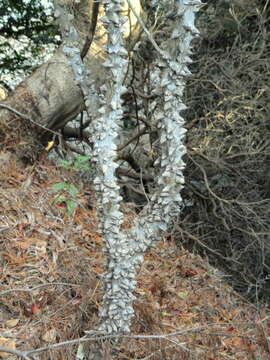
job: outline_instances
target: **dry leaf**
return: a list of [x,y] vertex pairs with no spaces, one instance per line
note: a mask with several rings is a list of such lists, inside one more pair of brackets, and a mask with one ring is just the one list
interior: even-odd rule
[[7,96],[7,91],[2,87],[0,87],[0,100],[2,100],[6,98]]
[[49,343],[50,342],[55,342],[56,338],[56,330],[57,329],[53,328],[49,330],[44,333],[42,337],[42,341],[43,339],[44,341]]
[[8,328],[12,328],[14,327],[19,323],[20,319],[9,319],[11,320],[7,320],[4,324],[4,326]]
[[[9,350],[16,350],[16,344],[14,340],[1,337],[0,340],[0,348],[6,349]],[[2,359],[10,357],[10,353],[4,352],[0,352],[0,358],[2,358]]]
[[36,251],[41,252],[39,253],[44,254],[46,253],[47,241],[41,240],[37,238],[24,238],[23,241],[19,241],[17,242],[17,246],[24,250],[28,250],[30,247],[34,247]]
[[54,141],[49,141],[47,147],[46,146],[45,150],[48,151],[54,146]]

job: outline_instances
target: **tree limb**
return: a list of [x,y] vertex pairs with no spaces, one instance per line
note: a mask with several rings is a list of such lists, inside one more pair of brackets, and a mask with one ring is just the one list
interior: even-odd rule
[[84,59],[90,48],[93,40],[96,28],[100,2],[101,1],[95,0],[93,2],[92,10],[92,14],[91,23],[88,35],[87,35],[85,43],[81,52],[81,59]]

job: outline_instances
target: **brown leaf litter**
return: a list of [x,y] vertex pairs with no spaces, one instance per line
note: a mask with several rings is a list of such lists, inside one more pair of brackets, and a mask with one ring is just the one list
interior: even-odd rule
[[[94,195],[90,185],[80,184],[72,172],[58,168],[50,162],[41,162],[26,168],[19,167],[11,158],[0,174],[0,286],[0,348],[27,350],[82,337],[85,330],[95,329],[98,323],[98,312],[102,299],[102,277],[105,262],[102,238],[98,232],[98,218],[95,210]],[[135,313],[132,334],[144,335],[144,338],[125,338],[118,344],[117,356],[110,352],[110,346],[104,343],[104,359],[207,359],[211,360],[228,359],[270,359],[269,340],[270,333],[269,308],[258,309],[253,305],[245,301],[229,287],[215,269],[211,268],[207,261],[178,247],[170,237],[161,240],[145,255],[145,259],[139,272],[136,292]],[[69,216],[65,208],[58,207],[53,202],[56,194],[50,190],[52,185],[61,182],[75,184],[79,190],[74,214]],[[74,359],[78,346],[71,345],[39,353],[39,359]],[[124,226],[129,227],[133,218],[128,208]],[[16,355],[0,352],[0,358],[16,359]]]

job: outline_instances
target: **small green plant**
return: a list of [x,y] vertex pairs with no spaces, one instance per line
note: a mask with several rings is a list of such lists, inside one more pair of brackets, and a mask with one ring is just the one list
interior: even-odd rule
[[[62,192],[53,200],[52,204],[57,206],[59,208],[63,208],[67,210],[67,215],[72,215],[76,207],[76,202],[78,194],[78,190],[76,186],[72,184],[65,182],[60,182],[62,183],[57,183],[51,186],[52,191]],[[71,169],[77,171],[82,170],[86,170],[90,171],[91,167],[87,164],[90,160],[90,156],[86,156],[78,155],[74,160],[70,161],[66,160],[62,160],[60,166],[67,169]],[[63,195],[63,193],[66,194],[68,195]]]
[[60,183],[57,183],[51,186],[52,191],[59,191],[63,192],[63,191],[69,194],[69,196],[62,195],[58,195],[53,201],[53,205],[58,205],[56,206],[60,208],[62,207],[67,209],[67,211],[68,215],[72,215],[76,207],[76,202],[78,191],[78,190],[75,185],[64,182]]
[[60,166],[65,168],[68,169],[72,169],[76,171],[81,170],[85,170],[90,171],[91,169],[91,168],[88,164],[89,161],[91,157],[89,156],[79,155],[73,160],[63,160],[61,161]]

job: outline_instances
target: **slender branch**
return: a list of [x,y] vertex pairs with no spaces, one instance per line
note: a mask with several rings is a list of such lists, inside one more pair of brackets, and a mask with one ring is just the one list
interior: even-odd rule
[[5,353],[15,355],[26,360],[30,360],[31,359],[27,356],[27,352],[23,352],[16,350],[14,350],[3,348],[0,347],[0,353]]
[[28,116],[9,106],[4,104],[0,103],[0,107],[1,107],[10,111],[14,113],[24,119],[29,121],[39,127],[46,131],[50,132],[56,135],[61,137],[62,135],[59,133],[44,126],[38,123],[32,119]]
[[129,169],[119,167],[116,171],[117,176],[124,176],[132,178],[138,180],[142,179],[142,180],[146,182],[150,181],[154,181],[154,177],[150,175],[142,175],[142,176]]
[[[179,330],[166,334],[141,335],[126,335],[122,334],[102,335],[97,331],[97,335],[88,337],[85,336],[77,339],[65,341],[50,345],[31,350],[27,351],[21,351],[21,352],[14,350],[9,350],[0,348],[0,352],[1,351],[17,355],[22,357],[25,359],[29,360],[28,356],[34,354],[39,353],[44,351],[56,349],[60,347],[93,341],[99,341],[109,339],[123,338],[134,339],[167,339],[171,337],[178,336],[184,336],[190,333],[196,333],[202,330],[212,327],[217,326],[222,329],[222,326],[218,323],[212,323],[205,325],[201,326],[184,330]],[[93,335],[93,331],[85,331],[85,333]]]
[[133,136],[124,144],[118,147],[118,151],[121,151],[122,150],[135,140],[139,137],[140,137],[148,132],[147,128],[145,127]]
[[135,91],[136,95],[144,99],[148,100],[156,98],[158,96],[155,94],[147,95],[143,93],[137,89],[135,89]]
[[81,52],[81,59],[83,59],[86,55],[89,50],[93,40],[96,28],[99,9],[100,1],[94,0],[93,3],[92,11],[92,15],[90,29],[88,34],[83,48]]
[[127,188],[133,191],[134,193],[144,197],[147,199],[148,198],[146,193],[145,192],[145,191],[135,188],[134,186],[130,184],[126,184]]
[[79,287],[80,285],[69,283],[62,283],[54,282],[56,283],[51,283],[41,284],[36,286],[32,288],[23,288],[11,289],[4,291],[0,292],[0,296],[2,296],[12,292],[31,292],[39,288],[50,286],[71,286],[75,287],[77,286]]
[[131,167],[131,168],[137,172],[140,171],[140,167],[138,163],[135,160],[132,155],[132,154],[128,153],[130,154],[120,154],[117,158],[117,160],[122,160],[127,162]]
[[167,58],[166,54],[162,51],[156,42],[151,34],[146,27],[141,18],[137,13],[136,10],[132,4],[130,0],[127,0],[127,2],[133,13],[136,18],[144,31],[147,35],[150,41],[154,47],[157,52],[164,58]]

